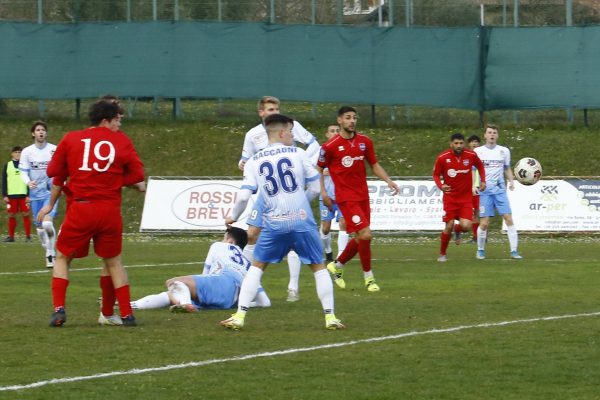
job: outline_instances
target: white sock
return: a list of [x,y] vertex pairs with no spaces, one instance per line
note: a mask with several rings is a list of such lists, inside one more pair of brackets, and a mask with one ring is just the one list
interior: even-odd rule
[[249,262],[253,262],[254,260],[253,255],[255,247],[255,244],[249,245],[251,244],[247,244],[244,248],[243,251],[243,255],[251,261]]
[[295,251],[290,251],[287,256],[287,260],[289,269],[289,274],[290,276],[288,285],[288,289],[298,291],[299,285],[299,278],[301,267],[301,263],[300,259],[298,255]]
[[338,256],[342,253],[346,246],[349,240],[349,236],[347,232],[345,231],[340,230],[338,233],[338,252],[337,256]]
[[510,251],[517,251],[518,245],[518,233],[516,227],[513,225],[509,226],[507,226],[507,234],[509,242],[510,247]]
[[259,287],[258,292],[254,300],[250,303],[250,307],[269,307],[271,306],[271,302],[265,291],[262,287]]
[[246,312],[250,306],[251,301],[256,298],[260,286],[261,278],[264,272],[259,267],[251,266],[248,271],[242,283],[240,290],[238,301],[238,312]]
[[47,248],[48,238],[46,232],[43,228],[36,228],[36,231],[38,236],[40,240],[41,246],[45,249]]
[[150,295],[144,297],[138,300],[130,302],[132,309],[151,309],[162,308],[166,307],[170,305],[170,301],[167,292],[162,292],[162,293]]
[[323,309],[326,313],[334,314],[334,299],[333,284],[330,275],[326,269],[322,269],[314,273],[317,294],[321,302]]
[[190,290],[188,286],[182,282],[178,281],[173,281],[169,286],[168,291],[171,296],[176,302],[176,304],[191,304],[191,294]]
[[368,271],[364,272],[363,270],[364,275],[364,279],[366,279],[364,280],[374,277],[374,275],[372,270]]
[[331,231],[327,234],[322,233],[324,232],[320,228],[320,236],[323,243],[323,245],[325,253],[331,253],[332,251],[331,245],[332,241],[332,238]]
[[477,240],[478,250],[484,250],[485,248],[486,241],[487,237],[487,230],[482,230],[480,225],[477,231]]
[[56,232],[52,222],[50,221],[43,221],[42,226],[47,236],[47,243],[46,247],[47,249],[50,253],[49,255],[55,256],[55,252]]

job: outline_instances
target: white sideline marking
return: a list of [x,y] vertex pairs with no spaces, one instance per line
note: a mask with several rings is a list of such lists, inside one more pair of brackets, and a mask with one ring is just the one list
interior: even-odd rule
[[[124,268],[136,268],[151,267],[172,266],[189,265],[193,265],[204,264],[204,262],[198,262],[189,262],[173,263],[151,264],[125,265]],[[10,275],[33,274],[44,274],[51,273],[53,269],[44,269],[46,270],[31,271],[9,272],[0,272],[0,275]],[[103,267],[88,267],[86,268],[70,268],[68,272],[80,271],[84,271],[101,270]]]
[[424,331],[414,331],[393,335],[341,342],[301,348],[294,348],[283,350],[245,355],[226,358],[167,365],[159,367],[155,367],[139,369],[136,368],[124,371],[116,371],[84,376],[79,376],[67,378],[56,378],[27,384],[7,386],[0,387],[0,391],[12,391],[30,389],[53,384],[66,383],[126,375],[135,375],[161,371],[165,371],[216,364],[234,361],[241,361],[264,357],[270,357],[326,349],[342,347],[366,343],[371,343],[430,334],[455,332],[470,329],[495,327],[526,323],[596,316],[600,316],[600,312],[572,314],[557,316],[540,317],[527,319],[478,324],[472,325],[463,325],[449,328],[435,329]]

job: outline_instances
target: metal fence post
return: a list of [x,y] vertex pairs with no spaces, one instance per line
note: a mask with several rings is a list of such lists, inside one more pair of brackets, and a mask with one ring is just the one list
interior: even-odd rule
[[270,23],[275,23],[275,0],[270,0]]
[[514,0],[513,5],[513,23],[514,27],[518,27],[519,25],[519,0]]
[[[43,0],[38,0],[37,4],[38,18],[38,24],[42,24],[43,22]],[[38,114],[41,119],[45,116],[45,105],[43,100],[39,100],[38,103]]]

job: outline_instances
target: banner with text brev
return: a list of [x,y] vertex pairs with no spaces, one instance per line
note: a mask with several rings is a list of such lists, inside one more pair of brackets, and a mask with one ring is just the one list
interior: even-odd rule
[[515,181],[515,191],[507,191],[512,210],[514,223],[518,230],[531,231],[600,231],[600,180],[566,179],[568,180],[542,180],[531,186],[524,186]]
[[[220,231],[225,229],[224,221],[226,217],[230,217],[242,180],[217,180],[175,179],[156,177],[149,177],[141,222],[139,231],[182,231],[191,230]],[[251,198],[246,209],[235,226],[246,229],[245,221],[251,210],[255,199]]]

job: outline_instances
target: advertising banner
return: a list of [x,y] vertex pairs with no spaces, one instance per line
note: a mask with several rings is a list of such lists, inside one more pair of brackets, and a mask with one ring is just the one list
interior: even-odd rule
[[591,180],[571,179],[569,180],[542,180],[531,186],[524,186],[515,181],[515,191],[507,191],[511,206],[514,223],[518,230],[529,231],[600,231],[600,180]]
[[[231,214],[242,180],[178,179],[167,179],[151,177],[148,183],[140,231],[219,231],[224,229],[224,219]],[[543,180],[532,186],[524,186],[515,181],[515,191],[508,191],[515,225],[519,231],[600,231],[600,180]],[[391,196],[385,183],[376,179],[368,181],[371,209],[371,229],[377,231],[441,231],[444,225],[442,221],[443,208],[441,192],[431,180],[407,180],[397,181],[401,189],[399,195]],[[246,229],[245,221],[254,203],[253,197],[236,225]],[[335,222],[331,228],[337,229]]]
[[[159,230],[174,231],[197,230],[217,231],[225,228],[224,221],[226,217],[230,217],[242,180],[212,180],[174,179],[163,180],[150,177],[148,183],[141,223],[140,231],[154,231]],[[245,221],[254,203],[255,199],[251,198],[246,209],[235,225],[245,229],[247,228]]]

